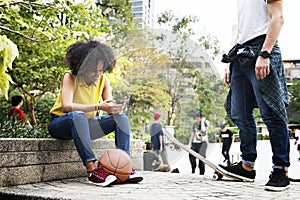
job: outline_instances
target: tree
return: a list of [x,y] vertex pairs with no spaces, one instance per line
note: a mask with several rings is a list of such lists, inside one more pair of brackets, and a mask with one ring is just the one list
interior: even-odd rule
[[300,117],[300,106],[299,101],[300,103],[300,81],[294,81],[292,85],[288,87],[288,90],[290,95],[289,104],[287,108],[288,115],[289,121],[289,123],[294,124],[292,123],[299,124],[300,124],[299,115]]
[[99,5],[100,7],[103,11],[104,15],[110,22],[114,34],[118,34],[124,32],[134,29],[134,26],[132,22],[133,18],[132,8],[131,4],[132,3],[127,0],[96,0],[96,5]]
[[0,3],[0,11],[2,14],[0,20],[0,34],[4,34],[18,45],[20,55],[13,64],[13,68],[8,71],[15,83],[14,87],[21,91],[30,107],[32,121],[33,125],[37,123],[34,113],[34,108],[40,100],[43,95],[49,92],[56,93],[59,86],[62,73],[65,71],[64,56],[67,47],[77,40],[85,41],[104,37],[110,34],[111,30],[109,23],[102,15],[102,10],[93,3],[75,3],[72,1],[55,1],[52,3],[40,3],[37,1],[11,1],[7,3]]
[[155,109],[164,110],[168,110],[169,97],[166,85],[159,72],[166,64],[168,59],[166,55],[152,44],[151,33],[141,30],[134,30],[116,34],[114,38],[111,42],[112,45],[116,51],[117,59],[117,67],[109,77],[113,90],[114,99],[120,100],[125,94],[129,99],[127,112],[132,126],[132,131],[133,131],[139,134],[148,121],[152,119],[152,115]]
[[10,69],[12,69],[12,63],[14,60],[18,55],[18,50],[16,45],[10,40],[5,36],[1,36],[0,34],[0,96],[3,95],[7,98],[6,99],[8,98],[8,92],[9,82],[13,82],[11,78],[7,72]]
[[[210,38],[203,40],[204,36],[198,41],[205,41],[205,43],[196,43],[190,39],[195,36],[195,34],[192,27],[194,23],[198,21],[197,17],[191,16],[177,17],[171,12],[162,12],[158,19],[158,23],[161,25],[165,25],[172,30],[172,35],[163,33],[159,38],[162,44],[169,44],[168,51],[169,56],[171,57],[171,61],[169,65],[169,71],[173,71],[171,70],[174,69],[180,73],[176,77],[176,73],[170,74],[171,79],[169,79],[169,92],[172,97],[170,105],[171,109],[170,110],[168,122],[170,122],[173,111],[178,113],[180,109],[180,100],[187,94],[185,89],[189,86],[195,89],[200,76],[196,76],[197,74],[200,75],[198,71],[200,66],[203,70],[205,68],[207,63],[210,59],[208,56],[204,57],[207,53],[200,49],[204,46],[206,50],[210,49],[214,49],[213,53],[217,54],[219,49],[217,45],[217,41]],[[201,62],[204,62],[204,66],[201,66]],[[211,73],[206,70],[205,73]],[[202,107],[198,107],[199,111]],[[207,98],[204,99],[206,102]]]

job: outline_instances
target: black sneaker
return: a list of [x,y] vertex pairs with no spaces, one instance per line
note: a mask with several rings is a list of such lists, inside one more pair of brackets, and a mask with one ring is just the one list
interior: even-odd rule
[[282,191],[288,189],[290,184],[289,178],[286,176],[286,172],[284,170],[278,169],[274,169],[274,170],[269,177],[270,178],[266,185],[265,186],[265,190],[272,191]]
[[143,176],[139,175],[137,175],[135,169],[132,169],[132,171],[129,177],[124,183],[138,183],[142,181],[143,180]]
[[250,171],[245,170],[242,166],[242,160],[241,162],[233,164],[232,164],[229,166],[218,165],[220,166],[220,167],[229,172],[237,175],[240,176],[250,179],[255,179],[256,174],[256,170]]

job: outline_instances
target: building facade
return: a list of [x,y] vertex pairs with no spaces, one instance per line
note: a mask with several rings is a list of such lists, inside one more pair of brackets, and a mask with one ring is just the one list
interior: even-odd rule
[[138,29],[142,29],[146,27],[150,27],[151,28],[153,27],[155,18],[154,13],[154,9],[155,3],[154,5],[154,0],[130,0],[128,1],[132,3],[132,11],[134,15],[133,20],[137,23],[138,27]]
[[293,81],[299,81],[300,79],[300,59],[293,59],[289,60],[283,60],[285,72],[286,77],[288,86],[289,85],[292,84]]

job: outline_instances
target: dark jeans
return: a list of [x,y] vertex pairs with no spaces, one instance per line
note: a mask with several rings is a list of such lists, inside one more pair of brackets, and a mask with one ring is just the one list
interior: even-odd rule
[[[193,141],[191,149],[198,153],[204,157],[206,157],[206,154],[207,144],[205,141],[203,142],[196,143],[194,142]],[[189,153],[189,157],[193,173],[195,170],[197,165],[196,162],[196,158],[190,154]],[[199,159],[199,166],[198,164],[200,171],[200,175],[203,175],[205,172],[205,164],[201,161]]]
[[274,112],[265,102],[260,87],[260,81],[255,78],[255,66],[251,65],[241,64],[236,60],[232,63],[231,80],[230,84],[232,93],[231,96],[231,118],[238,127],[241,142],[240,147],[242,153],[241,157],[246,165],[254,167],[254,164],[257,157],[256,144],[257,146],[257,131],[253,111],[256,102],[259,108],[261,116],[268,129],[273,153],[272,160],[275,168],[287,167],[290,165],[289,158],[289,151],[290,147],[289,140],[289,135],[286,122],[277,115]]
[[52,121],[48,125],[48,130],[50,134],[53,138],[60,139],[73,139],[77,150],[82,160],[84,165],[88,162],[97,160],[92,150],[92,146],[91,141],[99,138],[112,132],[115,132],[115,140],[116,148],[121,149],[128,153],[130,156],[130,128],[129,121],[127,116],[123,114],[117,115],[109,115],[87,119],[85,113],[77,111],[73,111],[59,117],[53,117]]

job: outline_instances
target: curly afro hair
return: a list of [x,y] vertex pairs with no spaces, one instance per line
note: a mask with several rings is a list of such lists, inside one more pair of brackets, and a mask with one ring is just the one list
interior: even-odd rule
[[65,58],[67,64],[69,68],[72,72],[72,74],[77,75],[83,74],[88,71],[91,70],[97,66],[100,60],[103,61],[103,72],[107,71],[111,72],[115,66],[116,62],[115,56],[114,55],[112,49],[106,45],[101,43],[97,41],[89,41],[87,42],[77,42],[68,47],[67,52]]

